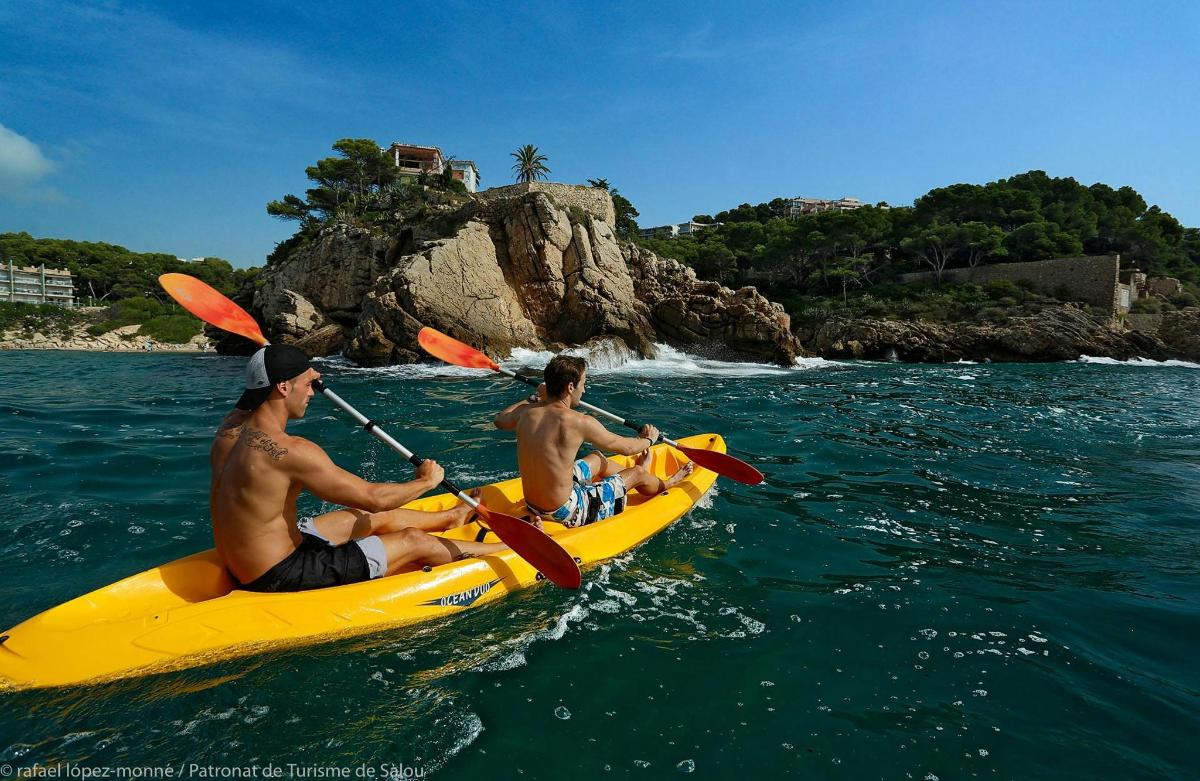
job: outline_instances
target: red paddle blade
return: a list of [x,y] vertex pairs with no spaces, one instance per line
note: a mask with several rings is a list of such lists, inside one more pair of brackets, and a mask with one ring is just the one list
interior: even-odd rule
[[550,581],[563,588],[578,589],[581,584],[581,575],[577,563],[560,545],[540,529],[515,517],[488,510],[480,504],[476,510],[506,545],[532,565]]
[[480,351],[430,327],[423,327],[418,334],[418,341],[421,347],[431,355],[447,363],[467,368],[476,368],[498,370],[498,364]]
[[723,476],[745,484],[754,485],[761,483],[764,479],[763,474],[757,469],[741,460],[727,454],[715,451],[685,447],[677,447],[680,451],[696,464]]
[[228,332],[243,336],[260,344],[269,343],[257,324],[249,314],[226,296],[200,280],[185,274],[177,273],[167,273],[159,277],[160,284],[169,295],[189,312],[207,323]]

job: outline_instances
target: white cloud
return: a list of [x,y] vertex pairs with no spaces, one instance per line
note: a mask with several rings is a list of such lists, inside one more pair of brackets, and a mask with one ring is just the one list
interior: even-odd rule
[[43,178],[52,172],[55,167],[54,163],[45,157],[38,145],[16,132],[0,124],[0,194],[20,196],[33,195],[32,189]]

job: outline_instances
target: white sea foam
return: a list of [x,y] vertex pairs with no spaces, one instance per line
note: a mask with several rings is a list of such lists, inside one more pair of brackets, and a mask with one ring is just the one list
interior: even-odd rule
[[1200,368],[1200,363],[1175,360],[1158,361],[1144,358],[1136,358],[1124,361],[1108,357],[1082,356],[1078,359],[1079,363],[1106,365],[1157,367],[1169,367]]
[[[701,358],[665,344],[654,344],[655,354],[653,358],[614,356],[610,353],[592,354],[588,349],[572,348],[565,353],[587,357],[592,374],[630,374],[640,376],[676,376],[680,374],[737,377],[764,375],[785,375],[795,371],[836,366],[836,363],[818,358],[800,358],[792,367],[786,368],[770,364],[750,362],[725,361]],[[541,368],[555,355],[548,351],[533,351],[516,347],[508,359],[502,362],[505,368]]]
[[[785,375],[798,371],[838,367],[839,363],[819,358],[799,358],[791,368],[762,363],[713,360],[698,357],[664,344],[656,344],[654,358],[629,357],[606,351],[593,351],[583,348],[571,348],[565,353],[585,357],[593,374],[624,374],[644,377],[690,375],[701,375],[719,377],[743,377],[767,375]],[[415,364],[378,367],[360,367],[340,356],[319,359],[320,363],[346,373],[359,373],[399,379],[430,379],[452,377],[481,377],[491,373],[482,369],[469,369],[443,364]],[[555,356],[553,352],[515,348],[508,357],[500,361],[501,366],[510,370],[539,370]]]

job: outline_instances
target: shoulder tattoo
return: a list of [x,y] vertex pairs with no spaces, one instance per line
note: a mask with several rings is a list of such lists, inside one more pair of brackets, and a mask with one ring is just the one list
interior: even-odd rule
[[219,427],[216,433],[217,438],[230,439],[236,439],[241,432],[243,422],[238,422],[226,420]]
[[241,439],[247,446],[264,452],[274,460],[278,461],[289,452],[287,448],[282,448],[272,439],[262,431],[250,428],[243,428]]

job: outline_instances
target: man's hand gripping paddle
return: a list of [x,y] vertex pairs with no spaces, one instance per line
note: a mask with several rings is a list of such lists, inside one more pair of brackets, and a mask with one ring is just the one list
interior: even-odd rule
[[[537,388],[540,383],[535,379],[521,375],[502,367],[479,350],[429,327],[423,327],[418,335],[418,342],[424,350],[433,356],[451,364],[467,368],[489,369]],[[664,436],[662,440],[681,452],[697,465],[739,482],[752,485],[760,483],[764,480],[761,472],[743,461],[727,454],[708,450],[686,447]],[[579,406],[619,424],[640,432],[644,424],[628,420],[584,402],[580,402]]]
[[[502,541],[556,585],[577,590],[582,582],[577,562],[554,540],[540,529],[513,516],[490,510],[446,479],[440,485],[469,505],[483,518]],[[178,303],[198,318],[214,326],[264,345],[269,343],[253,318],[235,303],[202,281],[184,274],[168,273],[159,277],[160,284]],[[417,467],[425,460],[407,449],[327,387],[320,380],[313,384],[323,395],[351,416],[370,433]]]

